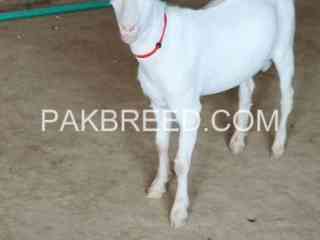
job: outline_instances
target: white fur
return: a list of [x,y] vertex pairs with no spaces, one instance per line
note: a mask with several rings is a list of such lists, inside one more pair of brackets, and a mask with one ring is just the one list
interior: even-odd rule
[[[179,147],[175,162],[175,172],[177,176],[177,192],[171,212],[171,223],[175,228],[184,224],[188,215],[187,209],[189,205],[187,176],[190,168],[191,158],[197,136],[197,130],[191,131],[183,131],[194,124],[196,120],[191,117],[183,121],[181,111],[188,110],[200,112],[201,108],[200,97],[205,95],[217,93],[239,86],[240,110],[250,110],[252,93],[254,88],[253,77],[261,70],[266,71],[270,66],[270,62],[274,62],[279,73],[282,97],[281,104],[282,117],[272,150],[276,157],[280,157],[283,152],[287,137],[287,121],[293,105],[293,95],[292,80],[294,73],[294,55],[293,50],[295,26],[294,0],[226,0],[217,4],[211,1],[204,9],[194,10],[167,5],[159,0],[114,0],[112,1],[123,38],[130,46],[133,54],[144,54],[151,51],[160,37],[163,27],[163,16],[166,11],[168,18],[168,27],[164,39],[162,48],[151,57],[144,59],[137,59],[139,63],[138,78],[145,94],[151,99],[153,108],[160,111],[169,109],[177,112],[176,117],[181,129]],[[160,162],[157,175],[149,190],[148,196],[154,198],[161,197],[162,193],[166,191],[165,185],[168,181],[169,169],[168,149],[169,145],[169,133],[165,131],[165,117],[158,115],[158,126],[160,130],[157,134],[157,143],[159,151]],[[245,137],[248,133],[236,131],[231,139],[230,148],[235,153],[241,152],[245,145]],[[246,116],[239,115],[238,124],[244,127],[249,123]]]

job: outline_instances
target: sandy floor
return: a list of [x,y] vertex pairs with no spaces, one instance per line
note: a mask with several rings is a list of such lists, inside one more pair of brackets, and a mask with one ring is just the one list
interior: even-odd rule
[[[157,158],[152,133],[135,133],[132,129],[122,133],[99,133],[89,130],[84,133],[77,133],[70,127],[63,133],[58,132],[59,124],[50,126],[45,134],[41,132],[41,109],[50,108],[56,109],[62,116],[67,109],[80,110],[136,108],[140,110],[148,106],[148,100],[142,94],[135,78],[136,64],[125,45],[120,42],[112,11],[108,10],[64,16],[58,19],[54,17],[0,24],[1,39],[0,67],[0,240],[85,240],[126,239],[243,240],[320,240],[320,112],[319,101],[320,51],[319,2],[315,0],[298,1],[297,65],[295,109],[290,120],[290,134],[287,152],[281,160],[271,160],[269,156],[270,135],[253,131],[248,138],[249,146],[241,156],[232,156],[226,145],[227,135],[218,132],[201,133],[193,160],[190,178],[190,194],[192,202],[191,216],[188,226],[178,230],[172,230],[168,223],[168,214],[175,187],[175,181],[171,181],[169,193],[161,200],[153,201],[145,198],[145,190],[156,170]],[[254,108],[262,108],[271,113],[279,104],[278,82],[274,70],[258,77]],[[226,93],[203,98],[205,125],[209,122],[209,114],[222,107],[235,112],[237,104],[237,92],[233,90]]]

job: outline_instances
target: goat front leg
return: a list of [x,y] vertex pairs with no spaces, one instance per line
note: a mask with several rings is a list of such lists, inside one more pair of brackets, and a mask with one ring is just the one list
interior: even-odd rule
[[173,206],[171,210],[170,218],[172,227],[177,228],[185,224],[188,216],[189,199],[188,192],[188,175],[190,167],[192,154],[196,141],[199,122],[199,110],[195,111],[192,111],[192,116],[181,116],[181,113],[176,113],[177,119],[180,125],[180,129],[179,146],[177,156],[176,156],[174,169],[177,177],[177,189]]
[[153,104],[153,108],[157,123],[156,143],[157,145],[159,156],[159,162],[157,174],[150,187],[149,186],[147,197],[155,199],[161,198],[166,191],[166,185],[169,179],[170,164],[169,159],[168,152],[170,136],[171,120],[171,113],[167,110],[161,107],[159,107],[155,104]]
[[240,153],[244,150],[245,146],[245,139],[248,133],[246,129],[248,125],[250,110],[252,103],[252,96],[254,89],[254,83],[253,79],[250,79],[250,80],[241,84],[239,90],[239,111],[237,115],[237,126],[235,127],[235,131],[230,141],[230,147],[231,151],[235,154],[239,154]]

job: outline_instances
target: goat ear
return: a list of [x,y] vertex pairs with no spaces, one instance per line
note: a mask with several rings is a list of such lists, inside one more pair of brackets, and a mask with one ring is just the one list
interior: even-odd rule
[[114,6],[116,1],[117,0],[111,0],[109,1],[112,6]]

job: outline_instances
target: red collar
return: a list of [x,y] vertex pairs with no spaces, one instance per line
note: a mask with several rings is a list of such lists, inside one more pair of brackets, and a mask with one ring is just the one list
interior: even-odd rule
[[145,54],[137,55],[134,56],[137,58],[141,58],[141,59],[150,57],[156,53],[162,46],[163,40],[166,32],[168,20],[167,19],[167,15],[165,12],[164,17],[164,24],[162,33],[160,39],[156,44],[154,48],[154,49],[149,52]]

